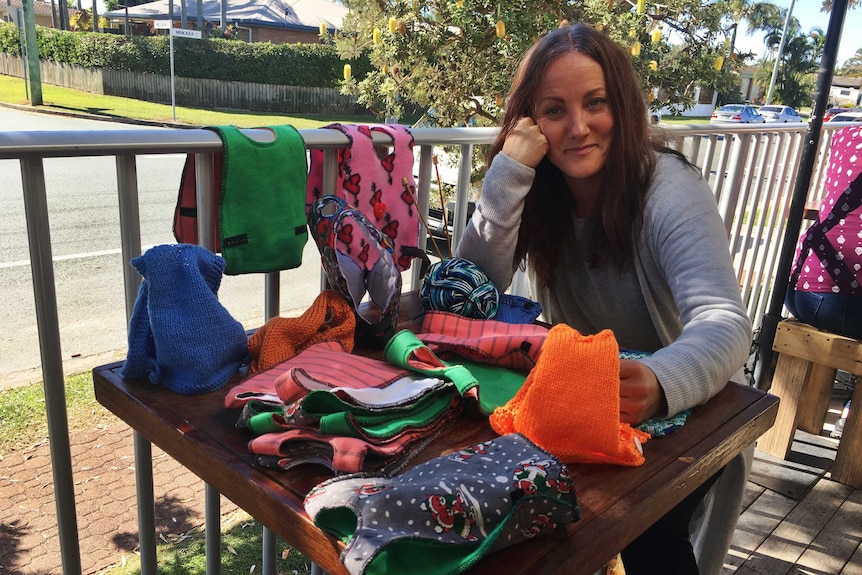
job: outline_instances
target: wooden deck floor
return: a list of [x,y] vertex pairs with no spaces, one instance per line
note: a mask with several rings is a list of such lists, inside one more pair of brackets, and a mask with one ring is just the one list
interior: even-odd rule
[[828,470],[839,442],[829,436],[848,392],[839,390],[834,394],[829,416],[821,434],[814,435],[797,432],[792,451],[785,462],[757,452],[748,487],[744,506],[722,574],[752,575],[806,574],[813,575],[862,575],[862,491],[831,480]]

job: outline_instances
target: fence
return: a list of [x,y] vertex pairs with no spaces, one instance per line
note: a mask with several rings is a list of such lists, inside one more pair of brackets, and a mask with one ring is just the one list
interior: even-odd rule
[[[368,115],[367,109],[356,101],[355,97],[344,95],[334,88],[287,86],[176,77],[176,101],[177,105],[213,109],[233,109],[301,114]],[[41,60],[40,65],[41,80],[45,83],[100,94],[132,98],[161,103],[171,104],[170,76],[97,68],[92,68]],[[0,74],[23,78],[23,64],[20,58],[0,53]]]
[[[58,132],[0,132],[0,159],[17,159],[20,163],[39,335],[63,565],[66,575],[81,573],[70,456],[65,407],[64,384],[43,161],[52,157],[113,156],[116,160],[116,178],[119,201],[124,285],[115,287],[125,294],[126,318],[130,319],[141,278],[127,262],[141,253],[141,234],[136,163],[138,156],[149,154],[196,153],[199,189],[198,214],[213,214],[212,154],[221,150],[221,140],[210,130],[149,130]],[[759,125],[727,128],[708,126],[673,126],[667,129],[671,144],[699,166],[712,187],[728,232],[735,268],[750,317],[758,324],[768,300],[807,129],[803,124],[776,127]],[[472,161],[475,146],[492,141],[496,130],[479,128],[413,129],[417,147],[417,179],[418,207],[427,214],[432,177],[432,159],[439,146],[456,147],[460,153],[457,176],[453,239],[456,245],[466,224]],[[156,573],[153,517],[151,451],[148,442],[136,434],[135,443],[142,564],[143,573]],[[324,190],[334,190],[337,148],[347,143],[345,136],[335,130],[303,130],[302,135],[308,147],[325,149]],[[832,132],[840,126],[824,126],[811,184],[811,199],[819,198]],[[265,274],[263,283],[266,318],[278,315],[278,274]],[[211,223],[203,216],[199,220],[201,244],[212,249],[216,245]],[[208,493],[207,530],[218,533],[218,510]],[[248,135],[257,138],[271,137],[267,131],[251,130]],[[416,288],[421,280],[418,270],[414,270],[411,287]],[[383,135],[376,135],[382,145],[388,143]],[[274,552],[274,544],[266,552]]]

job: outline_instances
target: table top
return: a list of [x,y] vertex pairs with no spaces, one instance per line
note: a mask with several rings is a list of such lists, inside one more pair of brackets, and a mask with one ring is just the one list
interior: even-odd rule
[[[569,465],[582,518],[566,528],[486,557],[470,570],[469,574],[591,574],[768,429],[776,418],[778,399],[755,388],[731,383],[705,405],[695,408],[683,427],[669,436],[649,440],[644,446],[646,462],[638,467],[589,464]],[[121,361],[93,369],[96,399],[141,434],[274,532],[279,537],[333,575],[347,573],[338,557],[344,545],[315,527],[303,510],[304,495],[315,485],[332,476],[325,468],[311,465],[284,471],[258,466],[247,448],[250,432],[234,427],[239,411],[224,408],[224,397],[230,386],[207,394],[190,396],[178,394],[143,380],[124,380],[119,374]],[[496,436],[484,417],[464,415],[454,422],[411,462],[411,466]]]

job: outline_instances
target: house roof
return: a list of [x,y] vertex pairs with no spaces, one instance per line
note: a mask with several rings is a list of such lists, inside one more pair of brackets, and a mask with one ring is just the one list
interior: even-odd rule
[[832,80],[832,86],[835,87],[850,88],[854,88],[859,89],[862,85],[862,77],[841,77],[835,76]]
[[[51,15],[52,11],[51,3],[38,0],[34,0],[33,5],[35,14],[42,14]],[[9,0],[10,6],[23,9],[23,0]],[[7,4],[3,0],[0,4],[0,8],[5,14]],[[77,10],[69,6],[69,13],[71,15],[78,12]]]
[[[322,22],[329,29],[339,29],[348,10],[343,6],[327,0],[224,0],[227,23],[318,31]],[[169,0],[158,0],[128,8],[128,18],[138,20],[169,20]],[[218,22],[221,18],[221,0],[202,0],[203,21]],[[197,0],[186,0],[186,15],[188,20],[197,21]],[[121,19],[127,16],[125,8],[103,13],[104,18],[113,19]],[[173,20],[181,19],[181,9],[180,0],[173,0]]]

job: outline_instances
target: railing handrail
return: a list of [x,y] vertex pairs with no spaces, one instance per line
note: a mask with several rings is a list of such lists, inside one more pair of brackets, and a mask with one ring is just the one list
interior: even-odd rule
[[[175,129],[163,128],[80,131],[12,131],[0,132],[0,159],[19,159],[29,157],[66,157],[119,155],[124,154],[211,153],[222,150],[222,142],[216,132],[205,128],[195,129]],[[497,128],[418,128],[412,130],[416,145],[432,145],[485,144],[493,140],[498,132]],[[308,148],[336,148],[346,146],[350,141],[340,130],[322,129],[298,129]],[[242,130],[248,135],[260,141],[271,139],[271,132],[265,129],[254,128]],[[373,132],[374,142],[383,145],[392,142],[387,136],[378,132]]]

